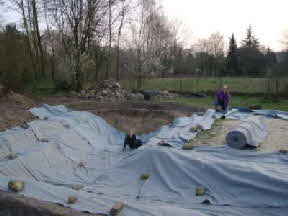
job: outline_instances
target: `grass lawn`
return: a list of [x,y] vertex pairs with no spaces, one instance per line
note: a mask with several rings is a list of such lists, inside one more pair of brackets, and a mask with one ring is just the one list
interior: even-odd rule
[[[142,89],[168,90],[186,91],[193,92],[199,92],[214,91],[224,84],[227,84],[229,87],[231,92],[244,93],[263,93],[267,92],[267,79],[263,78],[233,78],[229,77],[225,78],[212,78],[192,77],[190,78],[164,78],[148,79],[143,81]],[[275,92],[278,87],[279,92],[280,91],[288,90],[288,79],[282,78],[284,79],[273,80],[269,82],[270,92]],[[136,80],[131,81],[127,80],[124,80],[120,82],[122,86],[129,89],[136,89]]]
[[[277,110],[288,111],[288,99],[271,100],[260,98],[262,97],[250,97],[236,96],[232,98],[231,107],[247,107],[255,105],[260,105],[264,109],[272,109]],[[162,99],[159,101],[164,102],[174,102],[179,104],[188,105],[196,107],[206,108],[214,108],[213,103],[214,99],[213,97],[199,98],[191,98],[177,97],[179,98],[171,99]]]
[[[270,80],[263,78],[246,78],[248,77],[241,78],[237,77],[233,78],[229,77],[223,78],[215,78],[191,77],[189,78],[160,78],[145,80],[144,79],[142,89],[167,90],[173,90],[187,92],[214,92],[224,84],[227,84],[232,94],[232,100],[231,107],[247,107],[256,105],[260,105],[264,109],[271,109],[288,111],[288,99],[264,99],[263,96],[267,91],[267,86],[269,85],[270,93],[280,92],[288,94],[288,79],[284,78],[276,80]],[[161,101],[175,102],[179,104],[190,105],[196,107],[213,108],[214,97],[198,98],[188,98],[180,97],[172,100],[161,99]],[[129,89],[136,89],[136,81],[129,81],[121,81],[122,86]],[[233,93],[240,93],[245,96],[233,96]]]
[[[264,95],[267,90],[266,88],[267,84],[267,79],[263,78],[206,78],[193,77],[189,78],[161,78],[144,80],[142,89],[167,90],[172,90],[192,92],[213,92],[225,83],[229,85],[229,88],[232,93],[232,107],[247,107],[255,105],[260,105],[264,109],[271,109],[288,111],[288,98],[284,99],[265,99],[259,95]],[[175,102],[179,104],[188,105],[205,108],[213,108],[213,104],[214,98],[209,96],[205,98],[189,98],[179,97],[171,100],[161,99],[161,101]],[[55,95],[64,95],[67,93],[59,92],[55,93],[54,91],[55,85],[51,82],[44,82],[38,83],[44,91],[34,93],[35,98],[41,98],[42,96]],[[279,80],[273,80],[269,83],[273,86],[278,83],[279,90],[286,90],[288,96],[288,78]],[[121,83],[122,87],[129,89],[136,89],[136,80],[122,80]],[[233,92],[244,93],[240,96],[233,95]],[[258,94],[257,97],[252,94]]]

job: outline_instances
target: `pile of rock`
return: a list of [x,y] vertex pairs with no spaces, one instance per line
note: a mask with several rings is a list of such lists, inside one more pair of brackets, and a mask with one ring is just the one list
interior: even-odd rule
[[174,93],[170,93],[169,91],[165,90],[159,92],[161,93],[155,98],[159,97],[158,98],[173,99],[179,96],[178,94]]
[[147,90],[136,92],[132,92],[126,89],[122,88],[120,84],[117,81],[113,80],[103,80],[97,87],[88,89],[86,90],[81,90],[79,93],[75,92],[71,92],[72,95],[87,99],[94,99],[98,101],[105,102],[114,102],[125,101],[129,100],[130,101],[134,101],[149,100],[153,98],[161,98],[172,99],[178,96],[179,95],[175,93],[171,93],[168,91],[151,90]]
[[86,90],[82,90],[81,92],[77,94],[80,98],[81,97],[89,99],[94,99],[98,101],[109,102],[119,101],[132,100],[143,100],[144,98],[143,94],[139,93],[134,94],[127,90],[123,88],[122,88],[120,84],[114,80],[104,80],[102,83],[95,88]]

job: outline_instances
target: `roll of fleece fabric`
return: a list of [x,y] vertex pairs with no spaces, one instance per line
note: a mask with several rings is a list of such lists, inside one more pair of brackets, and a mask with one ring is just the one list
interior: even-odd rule
[[264,121],[263,117],[256,116],[252,116],[245,120],[236,128],[235,128],[229,132],[226,136],[226,143],[231,147],[237,149],[244,149],[247,147],[259,147],[262,142],[264,141],[267,136],[268,132],[267,131],[267,127]]

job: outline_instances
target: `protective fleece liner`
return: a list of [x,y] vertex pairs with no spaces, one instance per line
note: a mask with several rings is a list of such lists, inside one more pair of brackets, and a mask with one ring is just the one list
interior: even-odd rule
[[[41,119],[29,123],[29,129],[17,128],[0,133],[0,190],[8,191],[7,185],[10,180],[25,180],[25,189],[21,194],[54,203],[60,203],[66,206],[82,211],[107,214],[113,204],[119,200],[127,204],[123,211],[123,215],[130,216],[173,216],[177,215],[184,216],[245,216],[249,215],[258,216],[287,216],[288,208],[287,190],[288,186],[288,156],[283,154],[233,150],[227,146],[221,147],[200,147],[192,151],[183,151],[180,146],[196,134],[191,132],[191,128],[198,124],[205,128],[209,129],[217,116],[213,110],[208,110],[205,114],[176,119],[171,125],[163,126],[160,130],[150,134],[141,136],[147,143],[141,148],[134,151],[122,151],[124,134],[111,127],[102,119],[88,112],[81,112],[71,111],[63,106],[52,107],[47,105],[30,110]],[[198,186],[207,188],[205,195],[200,197],[195,196],[195,191]],[[75,205],[66,204],[68,196],[75,196],[79,199]],[[161,147],[155,144],[162,140],[169,142],[174,148]],[[18,157],[13,160],[9,160],[5,157],[12,152],[17,153]],[[147,181],[140,180],[141,174],[150,174]],[[205,200],[209,200],[211,204],[201,204]]]
[[264,141],[267,136],[268,132],[267,131],[267,127],[264,121],[263,120],[264,117],[254,116],[252,116],[243,121],[239,126],[231,130],[226,136],[226,143],[231,147],[237,149],[243,149],[248,146],[259,147],[262,142]]

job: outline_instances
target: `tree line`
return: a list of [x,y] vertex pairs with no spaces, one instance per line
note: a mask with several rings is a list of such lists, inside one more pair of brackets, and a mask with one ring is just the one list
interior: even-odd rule
[[180,56],[176,69],[176,73],[181,74],[188,74],[202,76],[231,76],[254,77],[272,77],[287,76],[288,60],[288,48],[282,52],[274,53],[268,46],[267,48],[261,45],[259,41],[255,36],[251,24],[247,29],[245,38],[241,42],[239,47],[234,33],[229,40],[229,47],[227,53],[225,53],[223,35],[217,32],[212,34],[206,39],[200,39],[186,54],[184,49]]
[[163,73],[173,65],[174,54],[179,45],[177,28],[173,24],[165,15],[161,6],[154,0],[8,0],[5,6],[16,10],[21,19],[21,26],[10,24],[0,30],[0,55],[1,59],[0,70],[0,81],[13,88],[23,89],[27,85],[37,86],[41,80],[49,80],[63,86],[77,90],[81,90],[86,82],[98,82],[105,79],[124,79],[131,78],[139,80],[139,87],[142,79],[153,75]]
[[184,48],[180,35],[179,25],[169,20],[160,4],[155,0],[8,0],[4,2],[0,0],[0,6],[16,11],[21,20],[20,25],[11,24],[0,27],[0,82],[15,90],[24,90],[28,86],[36,90],[43,81],[53,82],[58,89],[71,89],[80,90],[88,83],[96,83],[106,79],[132,79],[137,80],[137,87],[140,88],[144,79],[152,77],[163,77],[173,74],[184,74],[202,76],[284,76],[288,63],[287,52],[283,54],[281,62],[271,49],[262,47],[259,41],[255,36],[251,25],[247,30],[246,36],[238,47],[234,33],[230,39],[229,49],[226,54],[224,47],[224,37],[219,33],[213,33],[208,38],[200,39],[188,49]]

